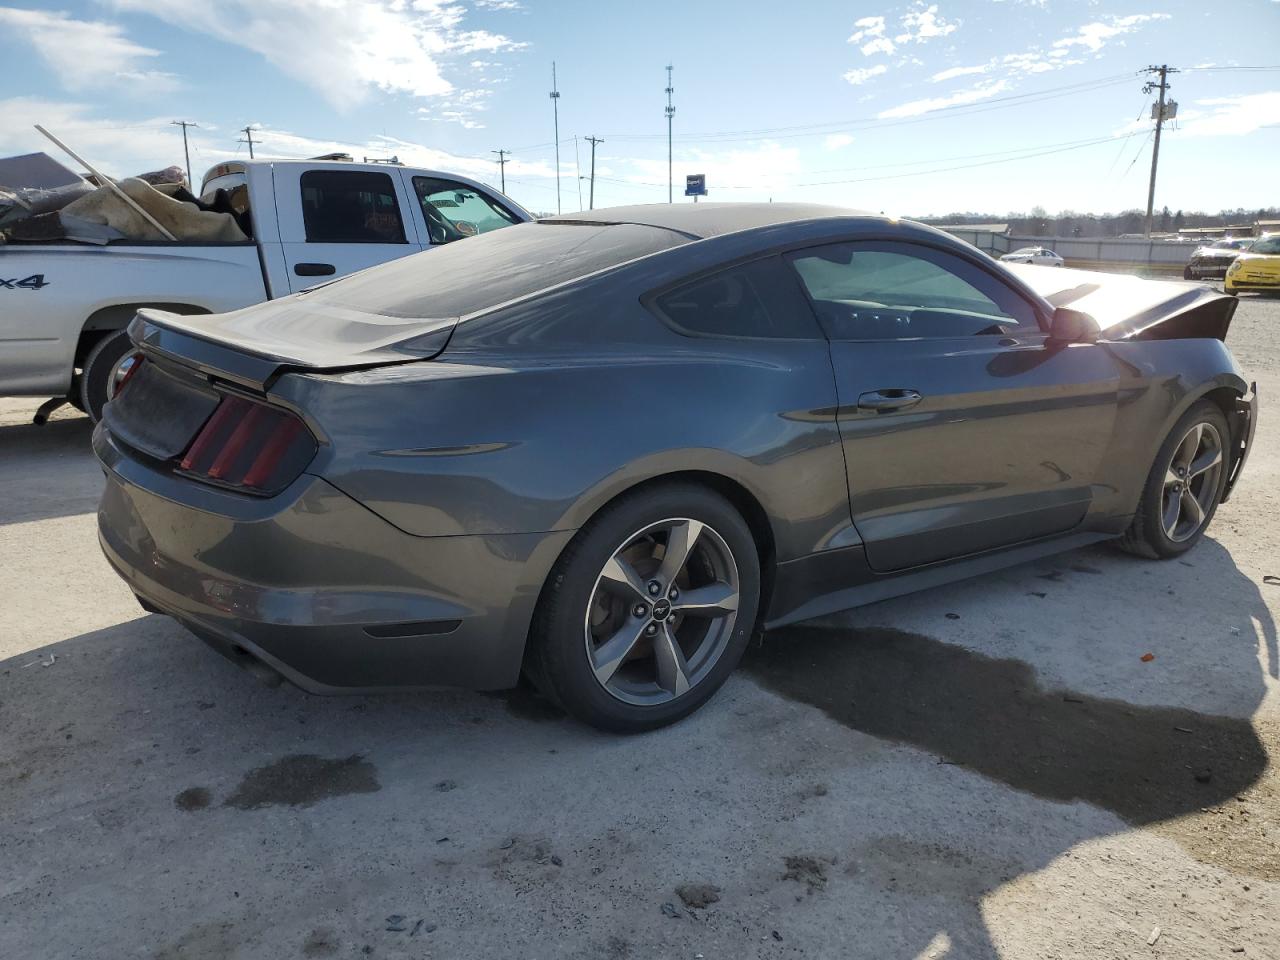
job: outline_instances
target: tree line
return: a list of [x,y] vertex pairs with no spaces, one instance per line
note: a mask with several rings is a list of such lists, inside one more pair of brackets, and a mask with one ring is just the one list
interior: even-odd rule
[[[936,217],[923,218],[923,222],[935,224],[972,224],[1007,223],[1013,235],[1097,238],[1117,237],[1127,234],[1141,234],[1145,228],[1145,211],[1136,209],[1110,214],[1098,215],[1067,210],[1051,216],[1043,207],[1036,206],[1028,213],[1013,213],[1002,215],[968,212]],[[1172,211],[1166,206],[1153,217],[1153,232],[1175,232],[1184,228],[1239,226],[1251,228],[1256,220],[1280,220],[1280,208],[1275,207],[1256,209],[1239,208],[1222,210],[1216,213],[1178,210]]]

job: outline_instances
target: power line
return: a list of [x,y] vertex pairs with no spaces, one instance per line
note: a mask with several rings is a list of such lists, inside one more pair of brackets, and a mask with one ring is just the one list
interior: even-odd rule
[[[903,179],[996,165],[1042,157],[1130,139],[1136,133],[1132,133],[1072,142],[1053,148],[1038,149],[1005,158],[950,166],[921,171],[856,178],[804,182],[791,185],[797,188],[802,188]],[[661,186],[657,183],[600,177],[606,181],[637,186]],[[737,190],[759,188],[759,184],[744,185],[723,185],[718,189]],[[885,166],[902,166],[907,164],[890,164]],[[923,162],[940,162],[935,160]]]
[[[682,141],[699,141],[758,139],[765,136],[777,138],[822,135],[856,126],[893,126],[935,119],[943,115],[978,113],[1006,105],[1041,101],[1131,82],[1135,73],[1130,72],[1041,90],[987,99],[979,103],[950,105],[928,111],[928,115],[900,118],[877,115],[825,123],[761,128],[682,135]],[[610,135],[611,139],[632,141],[657,139],[655,134],[614,134]]]

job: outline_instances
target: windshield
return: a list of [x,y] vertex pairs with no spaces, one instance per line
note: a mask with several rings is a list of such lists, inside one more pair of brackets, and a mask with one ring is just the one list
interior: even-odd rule
[[1248,252],[1259,254],[1267,254],[1271,255],[1280,254],[1280,235],[1277,235],[1260,239],[1253,243]]
[[669,230],[639,225],[560,224],[535,222],[510,226],[365,270],[304,294],[310,300],[384,316],[401,318],[444,319],[466,316],[574,279],[689,242],[688,238]]

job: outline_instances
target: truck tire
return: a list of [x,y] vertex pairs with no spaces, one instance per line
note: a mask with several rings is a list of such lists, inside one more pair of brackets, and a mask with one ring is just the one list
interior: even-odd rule
[[108,334],[93,347],[84,361],[77,390],[80,408],[96,423],[101,419],[103,409],[109,398],[109,384],[115,368],[132,347],[126,331],[120,330]]

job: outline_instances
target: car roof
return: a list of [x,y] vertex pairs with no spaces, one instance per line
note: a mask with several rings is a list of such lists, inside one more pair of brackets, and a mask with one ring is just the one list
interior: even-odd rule
[[742,202],[738,203],[715,203],[643,204],[600,209],[544,218],[540,222],[546,223],[636,224],[674,231],[695,239],[700,239],[783,223],[815,220],[836,217],[884,220],[883,216],[866,211],[819,204]]

